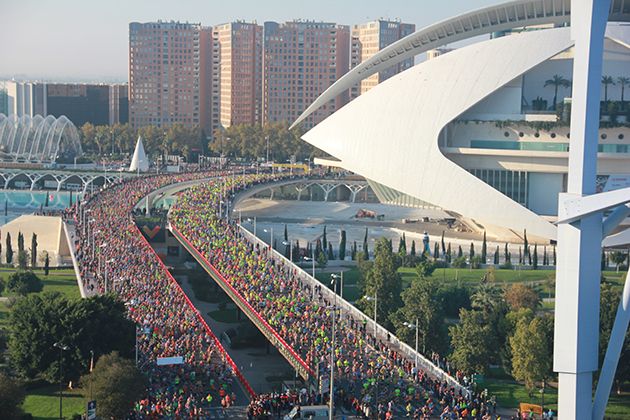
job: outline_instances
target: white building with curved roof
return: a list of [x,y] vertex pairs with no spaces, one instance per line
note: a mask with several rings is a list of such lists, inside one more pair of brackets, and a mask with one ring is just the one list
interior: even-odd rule
[[[429,26],[386,48],[342,77],[316,100],[295,123],[362,79],[400,61],[434,48],[482,34],[510,31],[515,28],[548,25],[548,29],[526,30],[466,46],[422,63],[386,81],[339,110],[304,135],[303,139],[337,159],[336,165],[365,176],[379,189],[387,188],[473,219],[481,225],[496,225],[548,239],[556,239],[556,227],[545,216],[557,215],[558,193],[566,190],[571,86],[564,82],[572,79],[573,42],[570,35],[570,0],[520,0],[469,13]],[[603,127],[600,131],[598,171],[602,190],[630,186],[630,150],[629,101],[621,101],[621,85],[607,84],[607,99],[602,92]],[[609,34],[605,42],[603,73],[615,81],[630,76],[630,45],[618,36]],[[630,21],[630,1],[612,1],[609,20]]]

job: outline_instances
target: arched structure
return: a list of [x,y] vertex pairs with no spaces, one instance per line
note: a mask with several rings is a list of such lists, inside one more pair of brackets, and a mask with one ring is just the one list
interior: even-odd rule
[[44,163],[63,162],[70,162],[82,153],[78,131],[72,122],[64,116],[57,118],[50,115],[45,117],[38,115],[31,117],[27,115],[20,117],[13,115],[8,117],[0,113],[0,159],[5,161],[18,162]]
[[[386,47],[351,70],[333,84],[308,107],[292,125],[294,127],[322,106],[364,79],[403,61],[435,48],[481,35],[508,30],[513,28],[545,24],[562,25],[571,23],[571,0],[517,0],[484,8],[450,18],[425,27],[406,37]],[[608,20],[619,22],[630,22],[630,0],[612,0]]]

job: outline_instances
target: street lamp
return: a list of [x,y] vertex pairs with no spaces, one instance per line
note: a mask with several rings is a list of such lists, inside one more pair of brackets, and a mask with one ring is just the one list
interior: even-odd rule
[[270,233],[270,239],[269,246],[272,250],[273,248],[273,227],[270,227],[270,230],[264,229],[263,229],[265,233]]
[[[335,291],[334,304],[331,309],[332,319],[332,332],[331,349],[331,353],[330,360],[331,358],[330,371],[330,381],[329,404],[329,420],[333,420],[334,402],[334,373],[335,355],[336,333],[335,327],[336,325],[336,314],[337,306],[336,297],[337,295]],[[331,277],[331,283],[333,286],[333,290],[336,290],[337,282],[337,278],[332,276]]]
[[415,328],[416,332],[415,337],[415,363],[416,371],[418,368],[418,339],[419,325],[419,321],[417,317],[415,325],[404,321],[403,325],[409,328]]
[[374,333],[375,343],[376,345],[377,337],[377,294],[374,295],[376,296],[371,296],[365,295],[364,298],[368,301],[374,301]]
[[[340,274],[332,273],[331,275],[331,279],[339,279],[340,281],[340,290],[339,294],[342,299],[343,299],[343,290],[344,286],[343,279],[343,271],[340,271]],[[335,289],[335,293],[337,293],[336,291]]]
[[256,217],[254,215],[254,218],[247,218],[247,222],[250,222],[248,223],[253,224],[253,231],[255,237],[257,232],[256,226],[257,227],[256,221]]
[[[282,245],[287,246],[289,246],[289,251],[290,257],[289,255],[290,262],[293,262],[293,256],[292,258],[293,249],[291,241],[285,241],[287,240],[283,241],[282,240]],[[285,251],[286,253],[286,250]]]
[[68,347],[64,345],[59,342],[53,343],[53,347],[58,348],[60,351],[59,361],[60,369],[59,379],[60,381],[60,386],[59,415],[59,419],[63,419],[62,403],[63,393],[63,351],[68,350]]

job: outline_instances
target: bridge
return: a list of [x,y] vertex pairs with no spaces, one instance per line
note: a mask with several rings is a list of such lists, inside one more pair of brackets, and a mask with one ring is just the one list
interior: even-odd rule
[[137,176],[136,174],[126,172],[98,171],[91,172],[87,171],[78,171],[34,169],[0,168],[0,180],[3,184],[5,189],[19,189],[19,188],[32,190],[43,189],[48,189],[57,191],[66,190],[71,190],[85,193],[121,179]]
[[[357,197],[360,192],[368,189],[370,186],[367,181],[362,180],[342,179],[320,179],[300,178],[292,180],[257,186],[242,193],[247,198],[264,192],[270,190],[269,200],[273,200],[275,194],[281,189],[287,187],[294,190],[297,194],[297,201],[301,200],[303,194],[313,188],[316,188],[323,193],[324,201],[328,202],[331,197],[331,193],[337,190],[336,202],[343,198],[348,197],[349,201],[356,202]],[[311,191],[311,201],[313,195]]]
[[[359,325],[365,325],[365,338],[373,352],[377,352],[376,343],[396,352],[405,360],[411,364],[416,363],[418,367],[428,373],[431,377],[448,384],[465,395],[469,395],[469,391],[443,370],[388,331],[362,312],[289,260],[240,225],[236,225],[235,236],[246,241],[256,249],[270,251],[264,255],[273,261],[272,266],[285,268],[301,286],[322,294],[318,301],[314,295],[311,304],[320,305],[335,301],[336,307],[340,310],[345,322],[349,323],[351,319]],[[169,217],[169,229],[173,235],[223,290],[235,304],[279,351],[300,376],[306,381],[316,386],[320,383],[320,373],[315,365],[307,363],[298,349],[291,346],[276,329],[267,322],[266,317],[261,315],[254,301],[237,285],[208,260],[205,254],[193,244],[198,242],[193,240],[180,230],[182,226]],[[302,179],[255,186],[238,194],[236,200],[241,200],[266,188],[276,188],[281,185],[302,184],[318,185],[323,180],[306,180]],[[337,181],[335,185],[343,185],[343,181]],[[195,211],[201,212],[205,210],[196,207]],[[213,197],[207,197],[211,203]]]

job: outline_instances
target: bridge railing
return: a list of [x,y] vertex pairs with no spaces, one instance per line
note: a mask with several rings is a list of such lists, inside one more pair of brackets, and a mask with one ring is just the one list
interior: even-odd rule
[[229,355],[213,332],[210,328],[201,314],[194,305],[168,270],[162,261],[135,224],[134,225],[136,233],[142,240],[148,251],[153,254],[168,277],[172,283],[183,296],[188,306],[195,314],[197,318],[203,326],[206,332],[213,340],[216,346],[232,369],[235,375],[250,396],[253,398],[257,395],[238,368],[236,364]]
[[279,351],[305,381],[314,378],[314,372],[285,340],[268,323],[226,279],[196,248],[176,227],[170,224],[169,228],[176,238],[199,263],[204,269],[209,274],[214,278],[217,283],[243,312],[265,336]]
[[[443,382],[447,382],[450,386],[461,392],[465,395],[470,395],[470,391],[459,383],[453,377],[426,358],[421,353],[417,352],[410,346],[377,323],[376,324],[376,339],[389,344],[389,346],[395,349],[409,361],[414,362],[417,355],[417,358],[419,367],[433,377]],[[324,284],[312,276],[274,249],[272,254],[274,259],[282,261],[284,264],[296,269],[297,275],[300,280],[311,287],[320,286],[321,292],[329,301],[333,301],[336,294]],[[349,313],[356,320],[362,322],[370,326],[365,330],[370,334],[374,334],[375,327],[375,323],[374,319],[369,317],[349,302],[337,295],[336,298],[337,306],[341,308],[345,313]],[[261,247],[269,247],[269,245],[249,231],[241,225],[239,225],[240,230],[243,235],[248,241]]]

